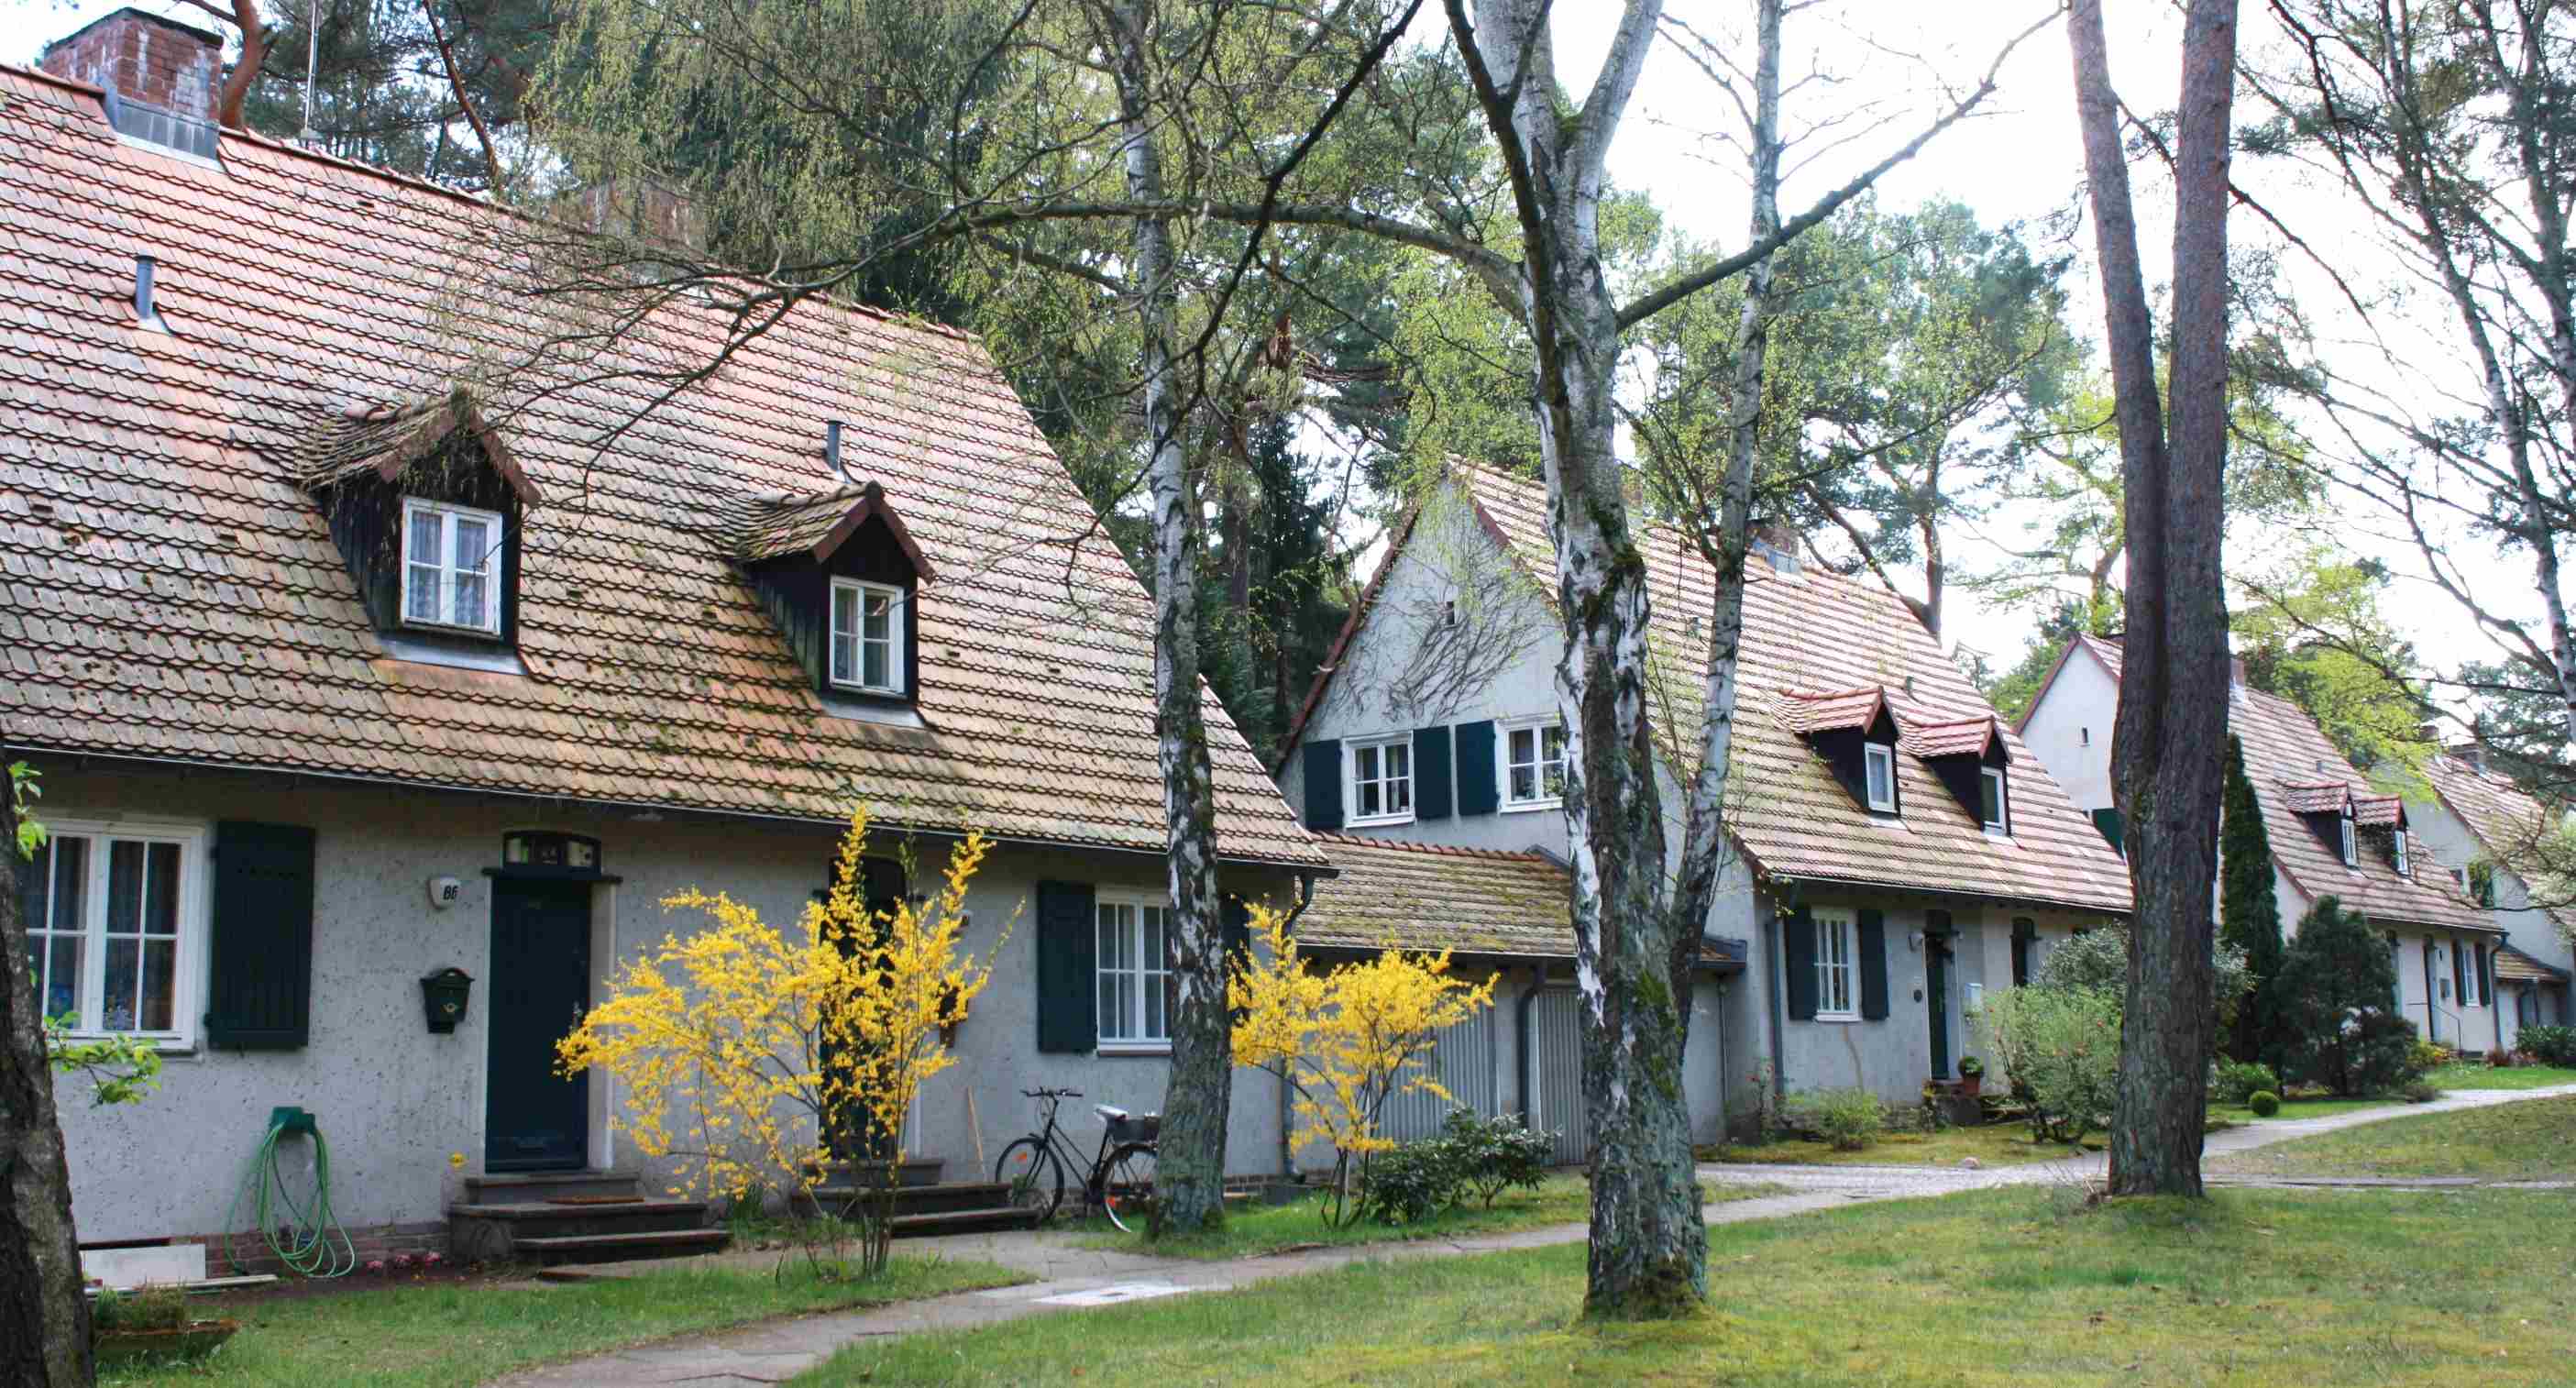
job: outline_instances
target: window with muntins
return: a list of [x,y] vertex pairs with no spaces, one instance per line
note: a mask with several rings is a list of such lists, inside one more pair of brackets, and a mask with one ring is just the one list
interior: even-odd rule
[[903,656],[900,605],[904,598],[901,589],[849,579],[834,579],[832,586],[830,646],[830,679],[835,686],[879,693],[903,693]]
[[1854,1021],[1859,1019],[1855,953],[1855,921],[1849,912],[1817,911],[1814,915],[1817,930],[1818,1020]]
[[1864,745],[1866,804],[1871,811],[1893,813],[1896,809],[1895,772],[1895,748],[1873,742]]
[[1508,729],[1504,742],[1505,771],[1504,800],[1506,808],[1531,808],[1561,804],[1565,774],[1565,731],[1561,722],[1532,723]]
[[2000,768],[1986,767],[1981,769],[1981,791],[1980,810],[1983,827],[1996,831],[2005,831],[2008,827],[2007,785],[2004,771]]
[[2407,835],[2402,826],[2394,835],[2394,863],[2396,872],[2402,877],[2411,877],[2408,854]]
[[2348,866],[2357,866],[2356,840],[2354,820],[2350,812],[2346,811],[2339,820],[2340,832],[2340,849],[2342,861]]
[[1164,1049],[1170,1042],[1169,1020],[1177,1001],[1177,984],[1168,962],[1166,934],[1169,910],[1163,902],[1138,899],[1100,899],[1096,905],[1097,943],[1097,1016],[1100,1049]]
[[1410,736],[1375,742],[1355,742],[1349,745],[1350,781],[1350,824],[1397,822],[1411,818],[1413,813],[1411,743]]
[[202,837],[194,830],[109,831],[107,827],[58,820],[47,842],[23,868],[22,898],[38,997],[46,1016],[65,1019],[73,1032],[93,1034],[115,1033],[184,1041],[191,1039],[197,1012],[192,982],[204,927],[200,875]]
[[497,578],[503,539],[503,519],[498,513],[408,497],[403,505],[403,624],[444,628],[495,635],[500,631],[500,602]]

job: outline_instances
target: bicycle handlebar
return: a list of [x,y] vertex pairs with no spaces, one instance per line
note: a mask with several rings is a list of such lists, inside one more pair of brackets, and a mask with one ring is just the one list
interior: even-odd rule
[[1051,1089],[1041,1088],[1034,1090],[1026,1090],[1020,1091],[1024,1097],[1035,1099],[1058,1098],[1079,1098],[1084,1097],[1081,1091],[1066,1089]]

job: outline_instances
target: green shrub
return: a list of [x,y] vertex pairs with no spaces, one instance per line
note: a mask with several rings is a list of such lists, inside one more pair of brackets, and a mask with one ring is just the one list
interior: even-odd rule
[[2442,1043],[2417,1040],[2409,1048],[2407,1066],[2418,1073],[2426,1073],[2443,1068],[2458,1061],[2458,1052],[2452,1047]]
[[[2031,983],[2031,987],[2062,992],[2086,991],[2110,996],[2116,1006],[2125,1006],[2129,937],[2124,925],[2111,924],[2095,928],[2051,947]],[[2218,1025],[2223,1032],[2232,1024],[2240,1002],[2256,983],[2244,952],[2229,944],[2215,946],[2213,1003]]]
[[2533,1055],[2546,1065],[2576,1068],[2576,1028],[2564,1025],[2534,1025],[2521,1028],[2517,1044],[2520,1049]]
[[2341,1096],[2387,1093],[2423,1072],[2414,1063],[2416,1034],[2412,1024],[2388,1010],[2397,980],[2387,943],[2358,913],[2344,910],[2335,896],[2322,897],[2302,921],[2291,944],[2280,981],[2296,1047],[2288,1080],[2326,1085]]
[[2253,1113],[2260,1117],[2271,1117],[2280,1110],[2281,1100],[2277,1093],[2267,1090],[2258,1090],[2249,1094],[2246,1100],[2247,1105]]
[[2024,1105],[2024,1115],[2035,1138],[2073,1143],[2101,1126],[2115,1105],[2122,1005],[2117,995],[2093,989],[2031,986],[1988,993],[1975,1022],[2013,1082],[2013,1098]]
[[2429,1083],[2420,1079],[2407,1082],[2401,1092],[2406,1102],[2418,1104],[2431,1102],[2440,1097],[2440,1092]]
[[2214,1067],[2211,1095],[2214,1102],[2225,1105],[2247,1104],[2256,1091],[2272,1091],[2276,1096],[2281,1087],[2280,1077],[2272,1068],[2264,1064],[2220,1059]]
[[1488,1208],[1503,1191],[1514,1188],[1534,1190],[1543,1182],[1554,1159],[1554,1134],[1531,1129],[1516,1115],[1499,1115],[1488,1120],[1463,1107],[1449,1113],[1440,1142],[1446,1143],[1458,1184]]
[[1867,1149],[1885,1131],[1886,1117],[1876,1096],[1864,1088],[1841,1088],[1800,1093],[1791,1097],[1785,1114],[1792,1129],[1813,1135],[1840,1151],[1857,1151]]
[[1405,1143],[1369,1157],[1356,1195],[1359,1217],[1385,1225],[1418,1224],[1457,1202],[1462,1183],[1448,1144],[1441,1138]]

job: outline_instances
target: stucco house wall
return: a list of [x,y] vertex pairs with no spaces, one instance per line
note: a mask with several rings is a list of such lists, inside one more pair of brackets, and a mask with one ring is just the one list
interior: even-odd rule
[[[2511,947],[2562,970],[2576,970],[2576,952],[2546,911],[2532,905],[2528,885],[2509,869],[2498,864],[2494,869],[2494,920],[2505,929]],[[2468,825],[2439,798],[2408,800],[2409,820],[2443,866],[2461,873],[2487,852]],[[2522,1025],[2517,1004],[2518,986],[2499,981],[2498,993],[2505,1046],[2512,1047]],[[2565,988],[2535,988],[2538,1024],[2566,1025]]]
[[2115,804],[2110,775],[2112,720],[2117,708],[2117,680],[2082,643],[2074,643],[2049,684],[2018,726],[2021,738],[2063,788],[2077,809],[2088,812]]
[[[105,763],[40,759],[48,818],[205,826],[226,818],[316,827],[311,1039],[301,1050],[243,1053],[196,1049],[167,1056],[162,1089],[132,1107],[90,1109],[68,1081],[60,1089],[78,1222],[90,1240],[217,1233],[274,1105],[299,1105],[314,1113],[330,1149],[336,1213],[351,1229],[432,1229],[483,1154],[492,879],[507,829],[565,830],[599,838],[602,871],[623,880],[593,885],[593,1001],[610,959],[632,960],[703,918],[664,911],[659,901],[682,888],[722,889],[775,923],[794,919],[822,882],[837,836],[825,825],[615,812],[557,802],[421,792],[253,773],[120,770]],[[957,1034],[958,1065],[932,1080],[915,1114],[910,1150],[948,1159],[947,1179],[969,1179],[1035,1119],[1020,1090],[1042,1085],[1083,1089],[1061,1118],[1086,1151],[1100,1132],[1091,1103],[1158,1111],[1167,1085],[1167,1059],[1037,1053],[1035,884],[1055,878],[1162,893],[1162,864],[1152,855],[1082,853],[1006,844],[995,849],[969,895],[968,951],[998,954],[991,984]],[[1229,1121],[1229,1170],[1274,1173],[1282,1162],[1279,1085],[1267,1075],[1238,1071]],[[590,1080],[592,1166],[646,1175],[649,1189],[668,1173],[607,1129],[615,1083],[598,1074]],[[428,1033],[417,978],[452,965],[477,979],[466,1019],[451,1035]],[[431,907],[426,882],[438,875],[462,880],[462,899],[444,910]],[[1287,893],[1284,878],[1227,873],[1227,891]],[[946,842],[927,838],[916,844],[923,876],[944,862]],[[194,1004],[202,1007],[205,954],[197,953]],[[303,1143],[287,1143],[290,1164],[307,1159]]]

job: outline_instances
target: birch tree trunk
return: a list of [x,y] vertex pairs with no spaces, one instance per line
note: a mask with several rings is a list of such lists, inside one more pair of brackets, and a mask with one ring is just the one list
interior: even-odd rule
[[2213,946],[2211,914],[2224,769],[2228,668],[2220,557],[2226,417],[2226,255],[2227,167],[2236,34],[2234,0],[2191,0],[2186,18],[2177,141],[2171,435],[2158,407],[2153,342],[2099,0],[2074,0],[2068,21],[2074,81],[2095,220],[2123,462],[2129,565],[2124,659],[2114,743],[2115,795],[2128,823],[2135,912],[2110,1163],[2112,1193],[2199,1195],[2206,1072],[2212,1045]]
[[28,951],[27,923],[21,917],[20,874],[27,869],[16,850],[17,823],[5,773],[0,773],[0,1388],[83,1388],[92,1382],[89,1313],[82,1286],[65,1157]]
[[[1154,534],[1155,673],[1158,755],[1164,788],[1170,904],[1167,926],[1179,998],[1170,1018],[1171,1056],[1156,1172],[1156,1232],[1193,1232],[1221,1221],[1232,1064],[1216,871],[1212,774],[1201,699],[1198,589],[1203,526],[1182,440],[1181,379],[1173,341],[1175,255],[1169,217],[1146,214],[1131,223],[1132,273],[1143,331],[1142,400]],[[1124,0],[1101,10],[1114,47],[1128,197],[1141,205],[1164,200],[1164,176],[1152,134],[1151,6],[1143,0]]]
[[1581,1040],[1593,1169],[1586,1314],[1623,1319],[1684,1313],[1705,1298],[1705,1244],[1681,1073],[1687,994],[1676,989],[1677,922],[1666,908],[1666,848],[1644,685],[1650,613],[1644,559],[1633,538],[1614,441],[1620,320],[1601,265],[1597,219],[1607,152],[1652,40],[1662,7],[1653,0],[1631,0],[1592,92],[1572,121],[1560,113],[1546,0],[1478,0],[1472,24],[1461,0],[1446,0],[1453,32],[1512,176],[1523,241],[1520,306],[1537,352],[1533,384],[1557,565],[1565,651],[1558,672],[1560,709],[1567,731],[1567,815]]

